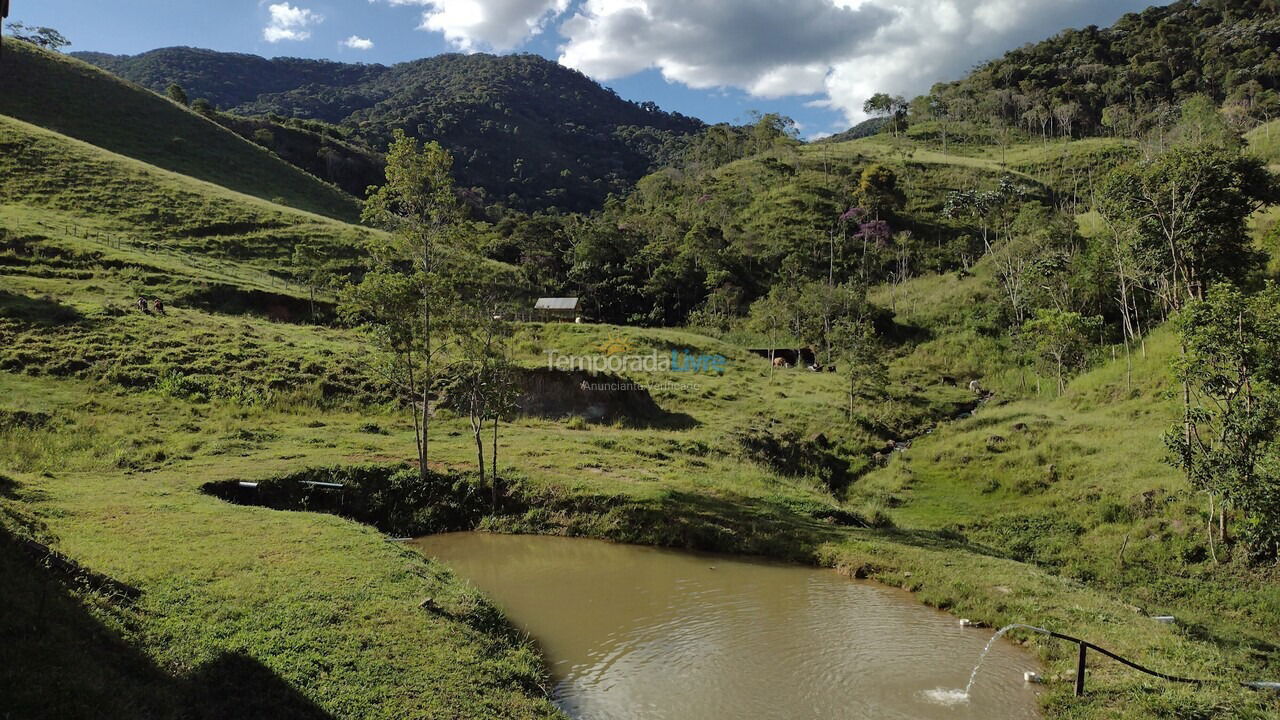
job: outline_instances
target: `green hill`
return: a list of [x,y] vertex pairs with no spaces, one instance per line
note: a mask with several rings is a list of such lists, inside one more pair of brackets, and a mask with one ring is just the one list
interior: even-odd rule
[[0,203],[14,222],[44,223],[53,226],[73,226],[76,234],[112,235],[133,245],[255,265],[264,271],[287,272],[294,246],[304,241],[322,245],[336,256],[353,258],[361,239],[373,231],[314,214],[282,206],[211,183],[160,168],[21,121],[0,115],[0,146],[5,150],[0,156]]
[[5,71],[0,74],[0,113],[134,159],[266,200],[275,200],[298,209],[352,222],[359,216],[356,200],[203,117],[141,87],[126,82],[81,61],[16,41],[5,44]]
[[701,121],[625,100],[581,74],[535,55],[447,54],[388,67],[223,53],[191,48],[166,48],[130,57],[83,52],[80,57],[157,91],[173,82],[181,84],[191,98],[207,97],[219,107],[240,114],[315,119],[341,125],[370,148],[383,149],[396,127],[424,140],[437,140],[455,155],[459,184],[483,188],[487,202],[519,208],[585,210],[597,207],[609,193],[623,192],[653,167],[675,139],[703,128]]
[[[1039,702],[1050,719],[1274,718],[1277,697],[1233,684],[1280,675],[1280,586],[1275,565],[1252,562],[1242,544],[1213,547],[1204,495],[1167,461],[1163,435],[1182,414],[1169,368],[1180,347],[1162,298],[1158,246],[1132,258],[1104,223],[1097,202],[1106,173],[1158,146],[1116,137],[1057,138],[975,122],[944,139],[938,117],[896,132],[805,145],[777,126],[711,129],[680,162],[643,175],[684,121],[621,102],[533,57],[450,56],[388,68],[172,49],[130,58],[90,58],[156,88],[175,80],[247,115],[221,119],[243,136],[299,130],[272,146],[300,157],[333,142],[382,142],[387,128],[407,124],[426,137],[452,138],[461,168],[515,196],[510,205],[554,206],[556,182],[583,197],[636,184],[590,217],[509,214],[485,236],[520,308],[523,282],[553,294],[581,294],[591,323],[511,322],[507,351],[517,373],[546,372],[548,353],[585,354],[615,347],[722,354],[724,374],[626,371],[621,379],[649,388],[646,415],[513,411],[501,421],[500,484],[477,485],[472,424],[442,390],[432,407],[431,466],[450,480],[426,488],[394,470],[415,457],[415,426],[364,334],[332,319],[333,296],[297,284],[294,251],[306,245],[352,276],[370,230],[259,193],[280,183],[321,206],[332,189],[200,116],[70,59],[6,43],[6,60],[49,81],[0,79],[0,578],[0,691],[15,716],[544,719],[559,718],[537,647],[446,566],[411,552],[387,535],[462,529],[561,534],[807,562],[890,584],[983,627],[1025,622],[1078,635],[1163,672],[1226,681],[1176,687],[1090,654],[1088,695],[1073,697],[1074,647],[1013,631],[1045,667]],[[1247,60],[1275,9],[1270,0],[1246,16],[1237,0],[1176,4],[1126,19],[1133,38],[1106,35],[1115,54],[1160,35],[1145,26],[1190,17],[1207,33],[1196,59],[1230,33],[1207,19],[1230,17]],[[859,331],[827,373],[774,365],[751,348],[802,345],[844,320]],[[1261,285],[1280,257],[1275,208],[1234,225],[1230,208],[1219,213],[1223,241],[1250,240],[1273,258],[1270,270],[1241,251],[1242,285]],[[1064,340],[1032,326],[1036,310],[1100,318]],[[782,339],[748,322],[752,301],[795,291],[774,319]],[[550,376],[534,404],[567,408],[578,379]],[[1275,121],[1249,132],[1247,154],[1276,164]],[[267,507],[233,504],[212,491],[256,484]],[[1075,80],[1039,69],[1025,87],[1075,93]],[[1067,34],[1044,46],[1067,54],[1088,35]],[[165,298],[166,315],[135,309],[138,296]],[[405,523],[393,527],[363,512],[380,503]],[[194,142],[221,148],[237,171],[222,167]],[[456,360],[461,338],[439,337],[443,360]],[[1195,147],[1226,165],[1233,145]],[[575,143],[601,152],[595,159],[560,156]],[[347,483],[336,501],[313,481]],[[31,557],[34,541],[61,553]],[[176,148],[146,143],[180,134]],[[1141,326],[1122,335],[1122,312]],[[828,277],[853,290],[831,295]]]
[[[577,287],[608,321],[683,325],[709,304],[720,303],[730,315],[742,315],[749,303],[767,293],[782,277],[825,279],[831,270],[838,279],[861,273],[862,253],[867,252],[865,274],[871,284],[883,282],[894,272],[914,275],[962,270],[983,253],[984,220],[976,216],[948,212],[949,197],[1005,189],[1025,201],[1066,208],[1081,203],[1088,186],[1134,153],[1132,143],[1107,137],[1069,142],[1018,141],[1005,148],[951,144],[946,152],[932,139],[879,134],[851,141],[807,144],[783,141],[764,152],[711,168],[668,167],[642,179],[632,193],[605,208],[596,218],[595,231],[580,239],[569,265],[577,261],[568,285],[547,280],[545,292],[565,292]],[[857,237],[862,223],[875,218],[867,208],[858,220],[841,220],[845,212],[868,202],[859,189],[863,173],[870,168],[883,168],[893,176],[893,206],[880,211],[886,233],[911,243],[905,257],[892,248],[888,235],[866,245]],[[544,217],[511,234],[513,247],[496,249],[501,259],[524,266],[529,277],[546,276],[547,257],[566,252],[563,234]]]

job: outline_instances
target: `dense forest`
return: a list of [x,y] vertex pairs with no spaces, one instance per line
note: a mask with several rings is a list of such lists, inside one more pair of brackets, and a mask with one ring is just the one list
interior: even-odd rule
[[189,98],[241,115],[318,120],[341,127],[348,140],[382,151],[396,128],[416,138],[438,141],[453,154],[459,185],[475,189],[474,203],[532,210],[588,210],[598,207],[607,195],[625,191],[669,154],[675,141],[704,127],[699,120],[663,111],[651,103],[627,102],[582,74],[535,55],[448,54],[388,67],[284,58],[268,60],[255,56],[186,48],[166,48],[131,57],[79,52],[76,56],[159,92],[177,83]]
[[1131,135],[1166,122],[1180,101],[1193,94],[1203,94],[1223,105],[1226,115],[1239,129],[1280,114],[1280,17],[1276,0],[1184,0],[1124,16],[1110,28],[1089,27],[1065,31],[1044,41],[1024,46],[980,67],[958,82],[940,84],[910,104],[913,115],[942,122],[964,120],[1013,126],[1039,136]]

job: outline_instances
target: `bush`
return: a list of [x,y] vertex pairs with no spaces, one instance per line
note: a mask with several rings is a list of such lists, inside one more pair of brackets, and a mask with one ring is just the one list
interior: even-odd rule
[[749,459],[767,466],[779,474],[791,476],[807,476],[817,478],[834,493],[843,489],[850,480],[850,462],[838,455],[829,440],[822,433],[806,439],[793,430],[785,430],[775,434],[772,430],[751,428],[734,433],[734,438]]
[[256,488],[242,488],[237,481],[207,483],[202,490],[229,501],[284,510],[304,510],[333,513],[372,525],[382,531],[396,536],[412,536],[474,528],[485,515],[495,511],[488,487],[482,486],[474,473],[430,473],[427,482],[423,482],[417,469],[406,465],[354,465],[312,468],[259,481]]

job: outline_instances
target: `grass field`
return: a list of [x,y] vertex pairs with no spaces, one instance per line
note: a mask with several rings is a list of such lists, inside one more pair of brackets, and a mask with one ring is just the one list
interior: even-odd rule
[[[308,468],[401,463],[413,456],[412,427],[385,399],[356,332],[312,322],[304,289],[282,281],[290,247],[303,238],[349,248],[366,230],[282,206],[174,172],[8,117],[0,117],[0,557],[10,611],[0,615],[0,673],[14,717],[188,717],[555,718],[537,650],[462,580],[368,526],[336,516],[229,504],[200,491],[209,482],[264,479]],[[1009,362],[980,316],[991,303],[990,270],[980,263],[970,275],[928,275],[870,295],[921,334],[891,349],[888,401],[859,407],[849,419],[842,375],[771,368],[738,344],[687,331],[566,324],[521,324],[513,344],[519,364],[538,368],[549,350],[583,354],[619,337],[640,351],[688,348],[727,356],[725,375],[691,375],[652,393],[665,416],[646,422],[587,423],[578,418],[520,417],[504,426],[500,464],[513,510],[481,519],[484,529],[589,535],[616,540],[767,555],[820,564],[910,589],[923,601],[991,626],[1022,621],[1080,635],[1165,672],[1226,679],[1276,679],[1280,657],[1270,638],[1280,623],[1280,599],[1273,571],[1206,559],[1200,501],[1163,461],[1159,435],[1173,418],[1165,369],[1173,338],[1157,330],[1128,363],[1122,354],[1075,380],[1061,398]],[[1046,715],[1055,718],[1274,718],[1274,697],[1216,684],[1202,688],[1170,687],[1101,660],[1090,666],[1089,698],[1071,699],[1072,648],[1015,633],[1047,662]],[[749,450],[744,438],[766,431],[812,448],[826,440],[850,464],[847,488],[788,470]],[[990,151],[956,154],[922,146],[913,191],[921,204],[942,188],[995,181],[1002,170]],[[140,590],[134,600],[50,572],[10,541],[15,537],[45,542],[88,569]],[[433,430],[434,470],[467,471],[475,458],[467,420],[441,410]],[[1010,148],[1008,164],[1027,169],[1116,150],[1112,142]],[[858,161],[897,153],[883,137],[834,146]],[[171,300],[167,317],[143,316],[129,304],[142,291]],[[976,377],[999,394],[972,417],[958,417],[976,398],[962,385]],[[889,439],[915,441],[879,468],[872,457]],[[823,160],[809,147],[799,152],[807,173]],[[663,372],[630,377],[641,384],[672,380]],[[1175,626],[1149,619],[1162,612],[1178,616]]]

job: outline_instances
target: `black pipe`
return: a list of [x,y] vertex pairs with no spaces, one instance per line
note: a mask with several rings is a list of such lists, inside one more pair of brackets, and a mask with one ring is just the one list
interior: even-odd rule
[[[1177,675],[1167,675],[1156,671],[1120,656],[1104,647],[1099,647],[1089,641],[1046,630],[1050,637],[1077,644],[1080,648],[1080,654],[1075,663],[1075,697],[1084,696],[1084,668],[1085,650],[1095,650],[1115,661],[1139,671],[1173,683],[1187,683],[1195,685],[1201,685],[1209,681],[1192,678],[1181,678]],[[1269,683],[1238,683],[1246,688],[1261,689],[1270,687]]]

